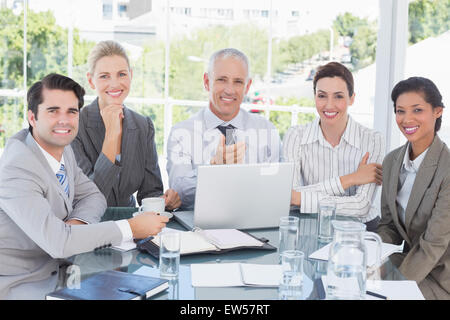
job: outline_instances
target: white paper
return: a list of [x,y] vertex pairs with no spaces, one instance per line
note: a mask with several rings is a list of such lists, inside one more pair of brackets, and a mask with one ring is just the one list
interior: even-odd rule
[[247,264],[243,263],[239,265],[241,266],[242,279],[245,285],[254,286],[275,287],[279,285],[282,274],[282,265],[271,265],[251,264]]
[[[208,242],[200,235],[190,231],[181,231],[173,229],[165,228],[165,232],[180,232],[180,253],[181,255],[190,253],[207,251],[214,250],[218,249],[212,244]],[[159,236],[157,236],[151,241],[159,246]]]
[[[402,252],[403,248],[404,242],[400,245],[395,245],[386,243],[382,243],[381,254],[381,263],[385,259],[392,254],[396,252]],[[368,252],[367,261],[367,266],[370,267],[374,266],[376,263],[376,251],[377,245],[375,241],[365,240],[366,247]],[[329,258],[329,254],[331,243],[330,243],[309,255],[309,258],[314,259],[327,261]]]
[[191,276],[192,286],[197,287],[226,287],[245,286],[241,278],[241,273],[239,263],[217,263],[215,264],[191,264]]
[[221,249],[232,248],[242,246],[262,246],[263,244],[262,242],[236,229],[211,229],[207,230],[202,230],[199,232],[205,234],[207,238]]
[[[425,300],[425,299],[418,286],[415,281],[403,280],[397,281],[375,280],[366,280],[366,291],[370,291],[377,294],[384,296],[389,300]],[[324,287],[324,291],[326,292],[327,284],[327,277],[322,275],[322,282]],[[366,300],[380,300],[381,298],[366,294]]]
[[[218,248],[223,249],[233,248],[243,246],[262,246],[264,243],[236,229],[217,229],[190,231],[182,231],[168,228],[164,228],[163,232],[180,232],[180,254],[184,254],[208,251],[218,250]],[[152,241],[159,246],[159,236],[156,236]]]
[[[366,285],[366,290],[374,292],[382,295],[388,297],[389,300],[425,300],[425,299],[416,282],[407,280],[403,281],[397,281],[371,280],[367,280]],[[366,299],[371,300],[376,298],[370,295],[366,295]]]
[[267,265],[251,264],[229,263],[217,263],[215,264],[191,264],[191,272],[192,286],[197,287],[225,287],[248,286],[277,287],[282,275],[281,265]]

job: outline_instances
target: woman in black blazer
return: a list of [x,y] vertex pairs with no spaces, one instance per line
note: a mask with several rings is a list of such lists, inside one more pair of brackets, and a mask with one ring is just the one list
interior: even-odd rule
[[[129,93],[132,79],[132,72],[127,55],[124,49],[119,43],[112,41],[101,41],[91,51],[88,58],[89,69],[87,76],[91,88],[95,90],[98,96],[92,103],[81,109],[79,131],[72,145],[78,164],[89,178],[93,180],[104,195],[109,207],[133,207],[137,204],[133,195],[137,190],[137,200],[140,206],[142,198],[155,197],[163,195],[163,187],[154,138],[155,134],[154,125],[149,117],[145,117],[124,106],[123,102]],[[181,203],[179,196],[174,190],[168,189],[163,196],[166,201],[166,208],[170,210],[178,207]]]

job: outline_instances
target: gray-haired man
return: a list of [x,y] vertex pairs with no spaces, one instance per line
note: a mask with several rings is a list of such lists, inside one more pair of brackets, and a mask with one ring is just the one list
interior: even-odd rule
[[279,162],[281,155],[280,138],[277,130],[273,124],[262,116],[250,113],[240,108],[241,104],[251,85],[252,81],[249,74],[249,61],[245,54],[236,49],[228,48],[217,51],[211,56],[207,73],[204,74],[204,87],[209,93],[209,107],[205,108],[189,119],[176,124],[172,129],[168,140],[167,149],[168,160],[167,165],[170,187],[177,191],[182,201],[181,209],[193,209],[194,204],[197,174],[197,165],[215,164]]

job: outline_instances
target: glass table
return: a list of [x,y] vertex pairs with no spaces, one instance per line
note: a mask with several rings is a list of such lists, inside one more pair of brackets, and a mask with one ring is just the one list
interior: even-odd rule
[[[234,287],[217,288],[195,287],[191,285],[190,265],[200,263],[224,263],[239,262],[257,264],[277,264],[279,257],[278,251],[264,251],[247,249],[218,254],[200,254],[180,257],[180,273],[178,279],[170,281],[168,290],[152,297],[152,299],[187,300],[274,300],[278,299],[278,288]],[[121,252],[111,248],[107,248],[71,257],[70,261],[76,265],[81,275],[81,280],[96,273],[107,270],[117,270],[151,276],[159,278],[158,260],[148,254],[135,249],[127,252]],[[292,211],[290,214],[300,217],[299,242],[299,250],[304,252],[305,256],[304,265],[304,280],[302,298],[306,300],[314,300],[319,298],[317,280],[327,273],[327,262],[309,259],[310,254],[328,243],[317,240],[317,223],[316,214],[299,214]],[[406,280],[388,258],[382,265],[380,274],[382,279],[389,280]],[[253,236],[266,238],[273,246],[278,247],[279,237],[278,227],[269,229],[258,229],[248,230]],[[114,220],[129,217],[134,210],[129,208],[119,209],[109,209],[104,218]],[[174,229],[185,230],[182,226],[172,219],[166,226]]]

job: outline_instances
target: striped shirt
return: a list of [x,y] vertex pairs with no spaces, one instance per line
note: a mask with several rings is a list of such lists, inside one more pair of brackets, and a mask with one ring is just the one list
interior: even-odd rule
[[294,162],[295,166],[293,182],[293,189],[301,194],[301,202],[300,211],[304,213],[316,213],[319,199],[323,197],[332,197],[336,202],[336,214],[359,218],[361,222],[367,222],[379,216],[378,210],[371,205],[376,195],[376,183],[354,186],[344,190],[339,177],[347,175],[356,171],[365,153],[369,152],[368,164],[375,162],[381,164],[384,156],[384,139],[380,133],[367,128],[359,124],[349,116],[347,125],[338,145],[334,147],[325,139],[319,124],[320,118],[316,118],[313,122],[306,125],[292,127],[287,131],[283,143],[283,149],[285,161]]

